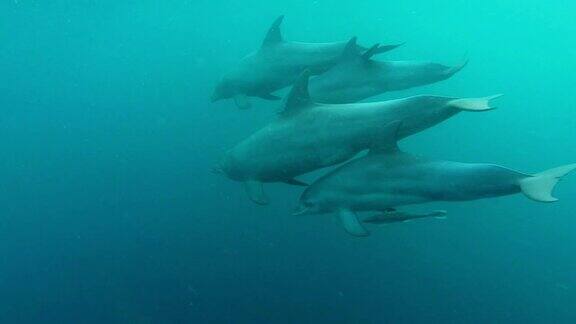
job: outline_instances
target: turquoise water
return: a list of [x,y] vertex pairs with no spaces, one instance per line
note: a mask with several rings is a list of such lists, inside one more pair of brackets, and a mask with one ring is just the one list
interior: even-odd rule
[[[0,323],[567,323],[576,321],[575,207],[576,176],[569,176],[557,187],[558,204],[536,204],[521,195],[466,203],[434,204],[432,208],[448,210],[448,218],[385,226],[365,240],[348,237],[332,216],[291,217],[301,189],[280,184],[267,185],[272,204],[263,208],[248,201],[239,184],[209,172],[226,150],[274,117],[279,103],[256,100],[250,111],[238,111],[230,100],[211,104],[209,97],[217,80],[245,55],[258,47],[269,25],[279,14],[286,14],[283,28],[286,39],[311,42],[344,40],[357,35],[361,44],[407,42],[404,46],[377,59],[433,61],[453,65],[468,57],[471,63],[453,78],[433,85],[383,95],[372,100],[427,94],[473,97],[504,93],[495,112],[460,115],[402,142],[404,150],[454,161],[495,163],[530,173],[576,161],[576,97],[571,94],[576,83],[576,5],[569,1],[321,1],[63,1],[6,0],[0,4],[1,68],[0,99],[4,114],[0,121],[0,205]],[[312,181],[320,172],[304,177]]]

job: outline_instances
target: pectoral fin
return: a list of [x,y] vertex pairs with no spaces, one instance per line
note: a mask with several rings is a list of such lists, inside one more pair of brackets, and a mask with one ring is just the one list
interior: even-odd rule
[[294,178],[292,179],[284,180],[283,182],[287,184],[298,186],[309,186],[309,184],[302,181],[298,180]]
[[267,93],[269,94],[263,94],[259,95],[259,97],[266,100],[270,100],[274,101],[281,100],[281,98],[280,97]]
[[361,237],[365,237],[371,235],[363,226],[358,219],[356,215],[353,211],[344,209],[338,212],[338,215],[346,231],[350,234],[354,236]]
[[238,94],[234,96],[234,100],[236,105],[239,109],[245,110],[250,108],[251,106],[251,104],[248,98],[245,94]]
[[447,211],[443,210],[436,210],[432,212],[429,215],[437,219],[446,219],[447,217]]
[[265,193],[263,189],[263,185],[261,182],[253,180],[249,180],[245,182],[244,181],[244,185],[246,192],[251,200],[255,203],[261,205],[267,205],[269,202],[268,198]]

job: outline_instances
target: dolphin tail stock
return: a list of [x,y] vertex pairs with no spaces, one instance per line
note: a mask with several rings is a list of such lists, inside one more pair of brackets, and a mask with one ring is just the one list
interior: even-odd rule
[[491,101],[502,96],[501,94],[491,96],[478,98],[469,98],[455,99],[448,101],[447,105],[454,108],[465,111],[470,111],[475,112],[486,111],[495,109],[495,107],[490,106]]
[[370,235],[370,234],[358,219],[357,215],[352,211],[347,209],[343,209],[338,211],[338,215],[343,226],[346,231],[350,234],[357,237],[365,237]]
[[254,180],[247,180],[244,184],[244,188],[250,199],[255,203],[259,205],[269,205],[269,200],[264,191],[262,182]]
[[550,169],[534,175],[521,179],[519,183],[522,193],[531,199],[540,202],[556,202],[558,199],[552,196],[552,192],[557,183],[561,180],[561,178],[576,169],[576,163]]
[[364,219],[363,220],[364,223],[376,224],[380,224],[384,225],[396,223],[404,223],[413,221],[419,219],[429,218],[442,219],[446,219],[447,212],[444,210],[435,210],[430,212],[424,213],[411,213],[393,210],[394,211],[388,211],[384,210],[379,213]]

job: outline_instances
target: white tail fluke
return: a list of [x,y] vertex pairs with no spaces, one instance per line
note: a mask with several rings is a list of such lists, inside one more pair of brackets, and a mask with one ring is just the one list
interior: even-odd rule
[[494,99],[501,97],[503,95],[500,94],[491,96],[479,98],[471,98],[455,99],[448,102],[447,105],[461,110],[468,111],[485,111],[495,109],[495,107],[490,106],[490,102]]
[[540,202],[556,202],[558,199],[552,196],[552,192],[555,186],[562,177],[576,169],[576,162],[575,164],[571,164],[554,168],[520,180],[520,186],[523,194],[524,194],[531,199]]

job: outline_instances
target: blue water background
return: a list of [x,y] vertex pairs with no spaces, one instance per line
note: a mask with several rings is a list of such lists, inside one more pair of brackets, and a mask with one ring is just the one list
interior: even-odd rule
[[576,3],[558,0],[421,1],[235,1],[216,0],[122,1],[6,0],[0,3],[0,153],[0,323],[572,323],[576,322],[576,176],[568,177],[558,186],[556,204],[537,204],[520,195],[477,202],[427,205],[413,210],[447,209],[450,218],[387,226],[365,239],[349,238],[332,216],[291,217],[300,189],[278,184],[266,185],[273,203],[265,208],[251,204],[238,184],[209,172],[226,150],[274,117],[279,103],[256,100],[253,109],[240,113],[231,102],[208,103],[212,88],[222,74],[259,45],[268,26],[280,14],[286,14],[283,30],[287,39],[303,41],[337,41],[358,35],[360,44],[407,42],[404,46],[378,59],[427,60],[453,65],[468,57],[471,63],[457,76],[439,84],[379,96],[380,100],[419,94],[481,96],[504,93],[495,112],[465,113],[401,143],[405,150],[433,157],[468,162],[492,162],[530,173],[576,161]]

